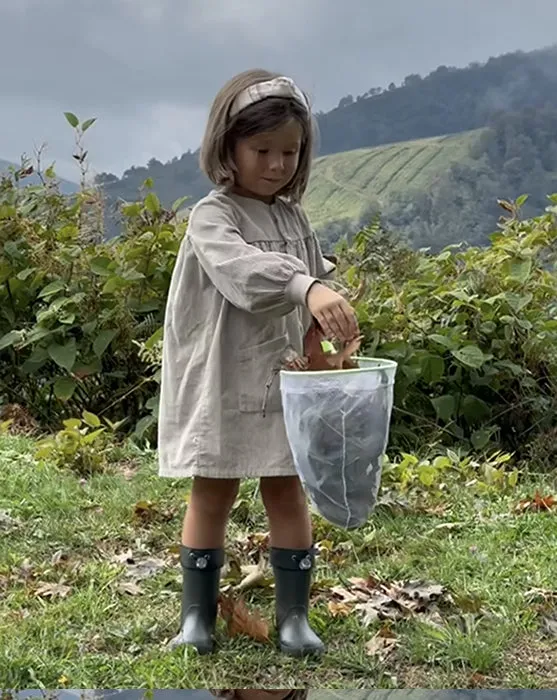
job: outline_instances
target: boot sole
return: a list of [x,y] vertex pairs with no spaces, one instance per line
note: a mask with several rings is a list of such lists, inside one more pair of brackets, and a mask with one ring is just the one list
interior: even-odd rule
[[311,656],[320,657],[325,653],[326,649],[322,648],[317,649],[310,647],[305,648],[305,647],[300,648],[287,646],[280,644],[280,649],[282,653],[289,656],[298,658],[307,656]]
[[175,644],[170,643],[170,649],[174,650],[178,648],[187,646],[192,647],[196,649],[199,655],[209,655],[215,651],[215,645],[198,645],[193,642],[187,642],[180,640],[173,643]]

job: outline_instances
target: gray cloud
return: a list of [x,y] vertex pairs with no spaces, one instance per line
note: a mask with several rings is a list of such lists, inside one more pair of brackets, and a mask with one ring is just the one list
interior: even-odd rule
[[88,142],[95,169],[117,172],[155,156],[163,161],[198,145],[210,101],[223,82],[233,74],[249,67],[267,67],[292,75],[313,97],[316,109],[331,109],[342,96],[401,81],[409,72],[425,74],[442,64],[462,66],[516,49],[529,50],[553,43],[557,21],[557,3],[553,0],[532,0],[527,6],[517,0],[421,0],[420,4],[403,0],[302,0],[109,0],[0,0],[0,59],[2,67],[2,101],[0,109],[0,158],[17,160],[23,151],[31,152],[34,144],[48,141],[50,158],[57,158],[60,175],[77,176],[71,160],[72,135],[61,114],[72,109],[81,117],[98,116],[98,122],[88,134]]

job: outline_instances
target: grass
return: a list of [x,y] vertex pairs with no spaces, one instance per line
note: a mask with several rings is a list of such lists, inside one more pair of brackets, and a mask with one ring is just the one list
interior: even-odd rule
[[343,152],[318,158],[314,161],[312,173],[304,204],[307,213],[314,227],[319,228],[338,218],[338,212],[342,210],[344,218],[357,221],[370,202],[379,200],[383,202],[400,192],[409,190],[429,191],[454,162],[463,163],[473,162],[469,154],[469,149],[480,137],[484,130],[479,129],[457,134],[423,139]]
[[[177,631],[180,602],[180,573],[176,546],[187,495],[184,483],[157,478],[155,455],[123,447],[108,472],[83,480],[71,472],[35,462],[31,439],[4,435],[0,441],[0,688],[130,688],[279,687],[356,688],[556,687],[557,675],[557,640],[543,635],[543,619],[554,614],[553,603],[524,596],[532,588],[555,590],[557,577],[557,530],[554,512],[515,513],[514,505],[535,492],[555,492],[555,476],[545,474],[524,476],[513,490],[480,496],[460,480],[449,483],[442,501],[433,499],[424,489],[399,507],[385,500],[364,528],[349,533],[315,518],[315,536],[325,549],[318,561],[312,623],[329,647],[322,661],[288,659],[271,644],[260,644],[246,637],[227,638],[223,620],[219,620],[217,655],[199,658],[192,649],[169,651],[165,644]],[[375,622],[366,627],[358,613],[334,616],[331,588],[344,586],[348,578],[372,575],[389,584],[398,580],[421,579],[447,587],[456,604],[440,610],[436,625],[420,614],[390,624]],[[231,518],[228,547],[237,552],[245,551],[248,533],[266,532],[265,516],[252,482],[245,482]],[[271,620],[272,587],[248,589],[245,600]],[[379,630],[397,639],[397,646],[386,657],[366,652],[366,645]],[[136,565],[152,575],[140,577]]]

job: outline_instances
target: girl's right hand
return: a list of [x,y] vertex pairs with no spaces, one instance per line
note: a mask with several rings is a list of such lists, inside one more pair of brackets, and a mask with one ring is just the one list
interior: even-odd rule
[[346,300],[339,294],[323,284],[317,282],[310,287],[306,300],[308,309],[321,327],[326,337],[330,339],[335,338],[343,342],[348,342],[359,336],[359,325],[354,310]]

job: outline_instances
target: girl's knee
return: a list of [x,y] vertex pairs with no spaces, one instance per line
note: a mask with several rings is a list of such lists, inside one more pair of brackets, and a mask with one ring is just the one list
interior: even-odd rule
[[195,477],[193,483],[190,501],[190,507],[201,508],[207,512],[214,512],[216,518],[227,512],[232,508],[238,494],[239,486],[239,479],[211,479],[200,477]]
[[291,509],[297,509],[305,505],[305,496],[301,482],[296,475],[291,477],[265,477],[261,478],[261,492],[262,498],[266,506],[275,504],[286,510]]

